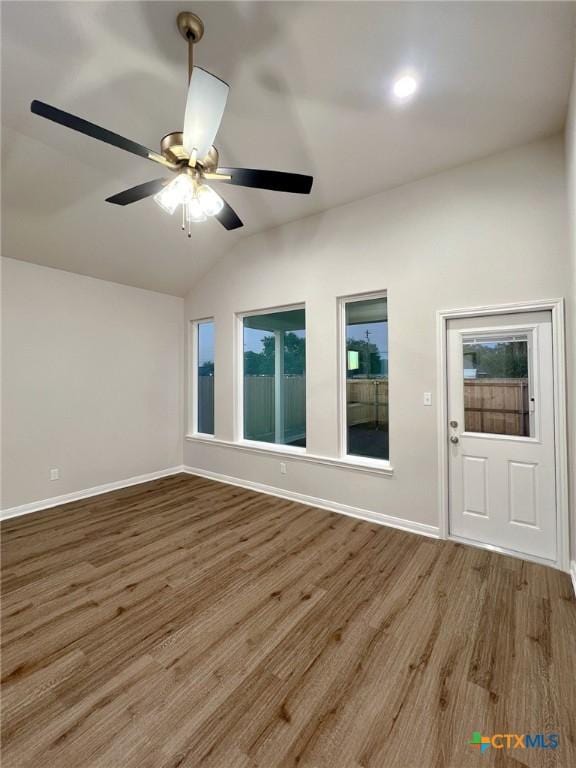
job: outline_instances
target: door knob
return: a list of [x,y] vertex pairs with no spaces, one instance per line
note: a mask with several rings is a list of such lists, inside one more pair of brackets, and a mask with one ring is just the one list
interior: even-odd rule
[[456,436],[454,435],[450,437],[450,442],[453,444],[458,444],[459,442],[459,438]]

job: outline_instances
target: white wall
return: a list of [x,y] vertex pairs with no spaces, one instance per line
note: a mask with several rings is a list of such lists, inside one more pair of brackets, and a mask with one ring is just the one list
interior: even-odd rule
[[432,391],[437,403],[435,313],[439,309],[565,296],[570,275],[563,145],[561,137],[530,144],[243,240],[194,287],[186,302],[186,318],[216,317],[216,437],[234,440],[233,313],[305,301],[307,310],[307,348],[309,382],[308,451],[333,458],[338,453],[336,358],[336,296],[385,289],[389,292],[390,442],[394,476],[390,478],[290,459],[287,475],[280,475],[278,457],[245,453],[222,445],[185,441],[184,462],[192,466],[434,526],[438,523],[436,407],[423,407],[423,391]]
[[567,337],[568,351],[568,402],[570,426],[569,433],[570,437],[569,454],[571,521],[571,544],[572,560],[576,561],[576,67],[575,65],[569,110],[566,129],[567,171],[568,203],[568,212],[570,227],[570,245],[572,270],[571,285],[567,290],[568,296],[568,316],[569,320]]
[[[183,299],[125,286],[10,259],[3,259],[3,416],[2,509],[7,508],[153,472],[181,464],[181,415],[182,401]],[[49,468],[59,467],[61,480],[49,481]]]

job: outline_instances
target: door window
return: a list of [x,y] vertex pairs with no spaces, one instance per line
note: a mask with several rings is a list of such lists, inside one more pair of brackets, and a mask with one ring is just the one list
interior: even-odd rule
[[525,437],[534,437],[531,415],[532,403],[530,373],[530,347],[527,335],[502,336],[495,335],[476,338],[463,337],[462,350],[465,432],[496,434]]

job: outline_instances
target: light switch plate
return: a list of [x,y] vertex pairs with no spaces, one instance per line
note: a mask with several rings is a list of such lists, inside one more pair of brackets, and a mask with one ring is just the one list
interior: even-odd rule
[[425,392],[423,398],[423,402],[425,406],[431,406],[432,404],[432,393],[430,392]]

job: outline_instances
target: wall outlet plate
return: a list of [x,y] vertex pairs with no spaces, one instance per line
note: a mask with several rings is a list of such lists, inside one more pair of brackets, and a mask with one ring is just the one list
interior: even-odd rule
[[425,392],[423,398],[423,402],[425,406],[431,406],[432,404],[432,393],[430,392]]
[[281,474],[286,474],[287,472],[287,466],[285,462],[280,462],[280,470]]
[[59,478],[59,469],[57,468],[52,468],[51,470],[50,468],[49,476],[51,481],[58,480]]

